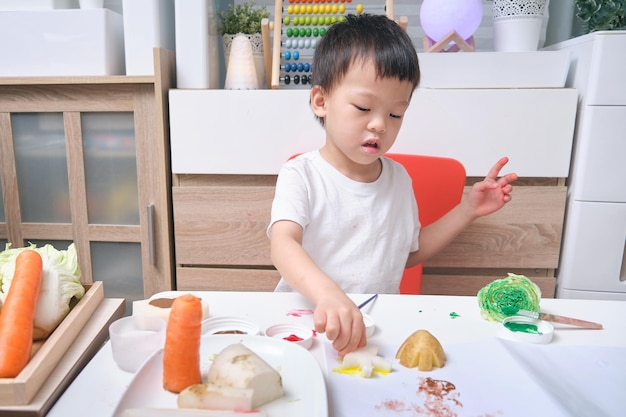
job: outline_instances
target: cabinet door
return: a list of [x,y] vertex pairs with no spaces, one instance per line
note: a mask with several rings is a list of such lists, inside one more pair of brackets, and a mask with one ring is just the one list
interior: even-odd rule
[[171,188],[167,119],[166,92],[171,84],[173,55],[154,52],[157,64],[154,79],[143,77],[109,77],[10,79],[0,81],[0,184],[2,188],[2,209],[0,213],[0,243],[10,242],[14,246],[22,246],[31,242],[41,245],[49,242],[62,250],[73,241],[77,248],[83,282],[104,281],[106,297],[119,296],[130,300],[148,297],[157,292],[171,290],[173,281],[171,203],[169,196]]
[[[140,224],[138,178],[134,118],[131,112],[39,113],[11,113],[12,139],[22,234],[11,238],[12,246],[19,247],[34,243],[40,246],[50,243],[58,249],[66,249],[73,240],[77,244],[83,281],[103,281],[107,297],[123,297],[130,301],[144,297]],[[86,236],[78,230],[87,230]]]
[[600,293],[619,293],[626,296],[626,203],[610,203],[573,201],[568,209],[567,219],[560,265],[558,275],[559,297],[564,290],[579,290]]
[[626,106],[585,106],[581,111],[580,123],[574,160],[574,168],[571,185],[573,199],[583,201],[610,202],[626,202],[626,188],[623,184],[626,179],[626,165],[623,158],[626,154],[626,136],[624,132],[626,128]]

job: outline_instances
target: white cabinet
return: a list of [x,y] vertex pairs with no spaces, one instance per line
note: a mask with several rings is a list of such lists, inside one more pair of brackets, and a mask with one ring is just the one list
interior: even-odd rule
[[[421,291],[428,294],[473,295],[488,282],[514,271],[531,277],[541,286],[544,297],[554,296],[554,271],[558,265],[566,192],[564,181],[569,171],[578,92],[570,88],[524,88],[474,89],[419,89],[414,95],[393,152],[438,155],[456,158],[464,164],[468,177],[467,189],[478,178],[483,178],[494,162],[506,154],[512,160],[506,171],[516,171],[522,178],[516,183],[513,201],[504,209],[474,223],[437,256],[427,262]],[[291,155],[321,147],[325,133],[312,115],[307,90],[170,90],[170,112],[176,283],[178,290],[273,290],[280,276],[272,265],[266,232],[277,173],[282,165]]]
[[557,296],[565,298],[583,298],[626,299],[626,163],[626,78],[623,73],[626,66],[626,31],[597,32],[551,46],[550,49],[565,50],[571,53],[571,63],[567,86],[577,88],[579,92],[579,107],[569,186],[568,203],[560,264],[558,269]]

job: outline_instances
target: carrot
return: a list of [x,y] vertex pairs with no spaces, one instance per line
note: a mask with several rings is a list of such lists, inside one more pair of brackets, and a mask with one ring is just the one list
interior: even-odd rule
[[177,393],[194,384],[202,383],[200,368],[200,349],[202,306],[201,299],[190,294],[186,294],[176,298],[173,302],[168,321],[163,358],[163,385],[166,390]]
[[4,304],[0,313],[0,378],[13,378],[17,376],[29,361],[33,342],[33,331],[35,312],[42,276],[42,259],[39,253],[33,250],[25,250],[16,256],[14,275]]

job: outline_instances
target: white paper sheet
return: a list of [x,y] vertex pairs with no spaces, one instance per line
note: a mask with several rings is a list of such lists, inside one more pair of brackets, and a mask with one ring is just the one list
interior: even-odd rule
[[[626,415],[626,401],[623,393],[626,388],[626,348],[611,348],[546,345],[535,345],[494,339],[479,342],[444,346],[447,357],[446,366],[427,372],[405,368],[395,360],[396,346],[380,346],[380,355],[393,362],[393,372],[387,375],[376,375],[370,379],[333,372],[340,364],[335,351],[327,343],[326,352],[328,395],[335,417],[369,416],[392,417],[462,417],[595,416],[620,417]],[[436,388],[426,392],[428,384]]]

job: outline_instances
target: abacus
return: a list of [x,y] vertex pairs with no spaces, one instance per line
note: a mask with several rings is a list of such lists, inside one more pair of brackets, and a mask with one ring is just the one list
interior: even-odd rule
[[[262,31],[266,68],[267,85],[274,90],[279,88],[288,89],[306,88],[310,83],[312,71],[312,63],[316,45],[319,40],[331,25],[344,19],[346,14],[359,14],[363,13],[380,14],[385,14],[388,18],[393,19],[393,0],[385,0],[385,4],[371,0],[284,0],[276,0],[273,25],[266,18],[262,24]],[[398,23],[406,30],[407,19],[403,16]],[[272,55],[270,61],[270,31],[273,31]]]

